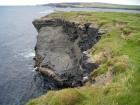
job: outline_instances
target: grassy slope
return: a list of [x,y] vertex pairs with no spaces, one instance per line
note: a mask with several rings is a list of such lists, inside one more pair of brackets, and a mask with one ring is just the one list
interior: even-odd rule
[[[93,26],[97,27],[101,27],[101,29],[106,29],[107,33],[103,35],[101,39],[91,50],[92,57],[100,64],[100,67],[91,74],[91,77],[94,78],[99,75],[107,72],[110,65],[113,69],[115,73],[114,78],[113,76],[113,81],[105,86],[101,87],[91,86],[90,84],[86,86],[78,88],[69,89],[65,89],[57,91],[50,91],[46,94],[38,98],[32,100],[27,103],[27,105],[140,105],[140,99],[139,101],[140,93],[140,83],[139,85],[140,77],[140,14],[119,13],[89,12],[62,12],[60,13],[54,13],[49,16],[51,18],[60,18],[77,22],[80,22],[81,25],[85,23],[85,22],[89,22],[93,23]],[[102,53],[107,53],[106,56],[102,56]]]

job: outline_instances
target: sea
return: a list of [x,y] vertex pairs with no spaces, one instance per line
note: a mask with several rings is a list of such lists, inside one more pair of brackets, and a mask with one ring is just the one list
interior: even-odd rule
[[53,12],[58,11],[89,11],[110,12],[123,12],[136,13],[140,13],[140,11],[136,10],[131,10],[113,9],[91,8],[59,8],[43,6],[0,6],[0,105],[25,105],[25,103],[31,99],[32,99],[46,93],[49,89],[55,89],[55,84],[48,79],[43,77],[43,76],[35,71],[33,58],[35,54],[34,49],[36,42],[37,31],[36,30],[32,24],[33,20],[42,16],[47,15]]

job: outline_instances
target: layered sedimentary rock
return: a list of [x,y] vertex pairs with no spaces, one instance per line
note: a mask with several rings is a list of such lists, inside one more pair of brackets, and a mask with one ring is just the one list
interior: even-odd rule
[[88,75],[93,69],[97,67],[97,65],[91,62],[89,62],[88,57],[84,52],[91,48],[100,38],[100,34],[97,29],[92,27],[90,23],[86,23],[82,26],[79,24],[72,22],[66,21],[59,19],[50,19],[46,17],[44,18],[38,19],[34,21],[33,22],[33,23],[36,28],[38,32],[37,41],[35,48],[35,66],[39,72],[40,72],[45,76],[47,76],[53,79],[58,85],[68,87],[72,87],[82,85],[84,81],[83,77],[88,76]]

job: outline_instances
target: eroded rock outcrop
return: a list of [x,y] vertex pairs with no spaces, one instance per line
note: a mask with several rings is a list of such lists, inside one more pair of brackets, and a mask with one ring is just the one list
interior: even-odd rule
[[45,19],[43,18],[33,21],[33,23],[39,33],[37,37],[37,43],[35,47],[35,67],[37,67],[37,70],[41,72],[42,74],[51,78],[55,81],[58,85],[66,87],[72,87],[82,85],[84,81],[82,77],[88,76],[88,75],[93,69],[97,67],[97,65],[91,62],[88,62],[88,57],[84,52],[91,48],[100,38],[100,34],[98,33],[98,29],[94,28],[89,24],[91,23],[86,23],[82,26],[79,24],[72,22],[66,21],[59,19],[47,19],[47,16]]

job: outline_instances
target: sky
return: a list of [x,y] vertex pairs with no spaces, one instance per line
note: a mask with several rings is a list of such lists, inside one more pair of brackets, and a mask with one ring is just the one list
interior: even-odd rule
[[68,2],[101,2],[108,3],[119,4],[134,5],[140,5],[140,0],[77,0],[79,1],[73,0],[0,0],[0,5],[33,5],[40,4],[53,3]]

